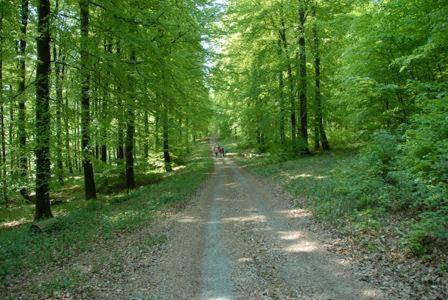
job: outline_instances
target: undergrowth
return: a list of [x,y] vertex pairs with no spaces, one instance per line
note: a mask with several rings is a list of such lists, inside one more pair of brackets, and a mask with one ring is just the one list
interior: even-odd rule
[[[191,197],[208,175],[213,163],[208,153],[209,149],[208,145],[202,143],[197,150],[186,158],[185,166],[172,173],[128,193],[114,194],[108,197],[101,197],[97,200],[91,201],[78,200],[60,205],[55,208],[57,217],[40,223],[41,232],[34,232],[27,223],[5,230],[0,231],[0,278],[3,285],[8,285],[8,280],[18,275],[23,276],[23,272],[36,272],[49,264],[62,261],[87,250],[95,243],[102,240],[112,240],[121,234],[135,230],[149,224],[157,211],[178,207],[186,202]],[[29,208],[16,215],[19,219],[26,213],[30,213]]]
[[[404,174],[405,170],[397,168],[396,161],[397,144],[393,137],[385,133],[379,133],[374,138],[378,140],[360,151],[347,150],[335,151],[307,156],[283,162],[277,155],[266,154],[260,155],[242,155],[237,158],[240,164],[244,165],[262,177],[268,177],[282,184],[285,189],[296,196],[296,205],[311,209],[316,217],[321,220],[354,232],[359,236],[378,235],[384,230],[393,230],[394,235],[398,240],[398,246],[402,251],[432,259],[447,250],[447,207],[442,200],[445,194],[440,190],[419,182],[411,182],[411,174]],[[369,245],[373,250],[376,245]]]

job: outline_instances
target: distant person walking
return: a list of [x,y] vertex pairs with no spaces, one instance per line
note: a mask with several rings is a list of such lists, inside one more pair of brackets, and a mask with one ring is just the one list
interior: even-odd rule
[[215,155],[216,159],[218,157],[219,151],[219,147],[218,146],[214,146],[213,151]]

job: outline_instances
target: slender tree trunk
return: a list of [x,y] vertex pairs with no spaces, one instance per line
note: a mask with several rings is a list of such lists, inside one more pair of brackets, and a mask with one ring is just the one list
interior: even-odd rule
[[[64,182],[64,173],[62,157],[62,149],[63,145],[62,138],[62,122],[63,90],[63,84],[65,68],[64,64],[61,63],[62,59],[62,53],[61,48],[57,49],[56,42],[53,45],[53,54],[55,75],[56,95],[56,150],[56,174],[59,182],[62,186]],[[55,11],[57,15],[59,8],[59,1],[57,0],[55,2]]]
[[293,151],[296,151],[297,143],[297,126],[296,107],[296,103],[294,93],[294,80],[292,71],[292,67],[290,62],[290,58],[288,54],[288,45],[284,21],[282,18],[281,23],[281,28],[279,32],[280,36],[283,46],[283,50],[284,58],[288,61],[287,68],[287,72],[289,88],[290,108],[290,113],[291,135],[291,142]]
[[[118,119],[117,138],[117,159],[122,160],[124,159],[124,147],[123,149],[124,142],[123,123],[121,114],[121,112],[119,117],[118,115],[119,121]],[[118,96],[118,109],[121,110],[122,100],[120,96]]]
[[51,179],[50,158],[50,112],[49,107],[50,89],[49,85],[50,65],[50,4],[49,0],[39,0],[38,5],[38,33],[36,41],[37,49],[36,88],[36,147],[35,151],[36,159],[36,205],[35,220],[53,217],[52,216],[50,204],[49,185]]
[[[278,76],[279,80],[279,96],[278,94],[279,100],[279,131],[280,143],[284,146],[286,142],[285,125],[285,117],[284,96],[284,83],[283,70],[281,69]],[[281,38],[280,38],[278,43],[279,51],[279,58],[282,60],[284,56],[283,55],[282,47],[281,42]]]
[[5,132],[4,115],[3,80],[3,11],[0,10],[0,140],[1,144],[0,161],[0,175],[2,179],[1,182],[2,187],[1,191],[3,200],[6,205],[8,204],[7,178],[6,165],[6,147]]
[[145,162],[146,164],[148,159],[149,153],[149,137],[148,139],[149,126],[148,113],[145,109],[144,116],[144,132],[143,137],[144,135],[143,155]]
[[[133,91],[134,88],[131,87],[132,91],[128,100],[127,106],[126,129],[125,152],[125,158],[126,164],[125,168],[126,186],[129,190],[135,187],[134,171],[134,138],[135,130],[134,121],[135,115],[134,110],[135,94]],[[131,51],[130,60],[132,67],[133,65],[131,72],[134,72],[135,65],[136,61],[135,52],[134,50]],[[132,74],[129,74],[129,82],[133,82],[133,78]]]
[[[10,170],[9,172],[10,176],[13,176],[17,174],[16,161],[16,156],[17,154],[15,148],[11,146],[14,145],[14,124],[16,124],[15,117],[15,104],[14,97],[10,97],[9,106],[9,114],[8,135],[8,143],[9,147],[8,151],[9,161],[9,166]],[[10,86],[10,92],[12,95],[12,85],[8,85]]]
[[[117,131],[117,159],[121,161],[124,159],[124,131],[123,129],[124,125],[123,118],[124,120],[122,105],[123,105],[122,94],[122,90],[121,83],[119,82],[117,87],[118,91],[117,102],[117,109],[119,110],[117,118],[118,118]],[[116,52],[117,56],[121,56],[121,48],[119,44],[118,43]]]
[[28,0],[22,0],[21,7],[20,21],[20,25],[21,37],[19,41],[19,89],[18,91],[20,95],[19,98],[18,130],[19,150],[19,162],[20,174],[23,179],[26,179],[27,173],[27,158],[26,141],[27,137],[26,130],[26,93],[25,95],[26,87],[26,51],[27,41],[26,43],[27,28],[29,16],[29,5]]
[[155,115],[155,128],[154,132],[155,138],[155,151],[158,152],[160,148],[160,140],[159,136],[160,126],[160,114],[158,110]]
[[84,174],[85,190],[85,195],[86,199],[92,199],[96,198],[96,191],[93,167],[91,160],[92,150],[91,152],[90,125],[90,70],[89,55],[87,51],[89,34],[89,0],[80,0],[79,3],[80,7],[81,27],[81,63],[82,85],[81,114],[81,143]]
[[[108,104],[109,98],[109,83],[105,82],[103,90],[103,95],[101,103],[101,112],[102,117],[101,128],[101,150],[100,148],[101,156],[101,161],[105,163],[107,162],[107,147],[108,129],[110,125],[109,110]],[[112,53],[112,45],[106,42],[104,48],[105,51],[110,54]]]
[[64,113],[64,117],[65,137],[65,147],[67,158],[66,157],[68,170],[70,174],[73,174],[73,166],[71,154],[70,139],[71,138],[70,134],[69,123],[69,106],[67,94],[65,100]]
[[162,116],[163,144],[163,150],[165,166],[165,170],[168,172],[172,172],[171,159],[169,147],[169,125],[168,112],[168,108],[164,104]]
[[[60,64],[61,57],[61,53],[59,53],[55,69],[56,73],[56,134],[56,164],[58,181],[62,186],[63,182],[64,172],[62,158],[62,149],[63,145],[62,140],[62,121],[63,89],[62,84],[63,84],[65,68]],[[56,52],[56,50],[53,51]]]
[[282,145],[285,145],[286,141],[285,126],[285,115],[284,98],[283,100],[284,94],[283,92],[284,86],[283,72],[279,72],[279,93],[280,91],[279,98],[279,104],[280,108],[279,117],[279,129],[280,141]]
[[322,150],[326,151],[330,150],[329,142],[328,141],[324,127],[323,121],[322,104],[321,96],[320,77],[320,48],[318,32],[316,16],[316,7],[317,6],[313,5],[312,12],[314,18],[313,31],[314,53],[315,82],[315,122],[314,126],[315,136],[315,148],[318,149],[320,143],[322,146]]
[[306,13],[304,5],[301,1],[299,7],[298,17],[299,21],[298,30],[299,57],[299,68],[300,88],[299,92],[300,114],[300,136],[302,141],[301,146],[301,151],[304,153],[308,153],[308,123],[307,100],[307,77],[306,60],[305,37],[305,29]]
[[75,102],[74,104],[75,108],[75,120],[74,118],[75,126],[75,133],[76,137],[75,140],[74,159],[75,166],[78,172],[79,170],[80,172],[80,162],[79,164],[80,159],[79,157],[81,152],[80,145],[81,136],[80,133],[80,119],[79,117],[80,113],[79,106],[79,102]]

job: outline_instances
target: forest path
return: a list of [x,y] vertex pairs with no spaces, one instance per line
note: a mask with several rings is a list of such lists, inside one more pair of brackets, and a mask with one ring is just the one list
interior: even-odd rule
[[145,286],[145,290],[137,294],[145,298],[149,296],[156,299],[363,299],[382,299],[381,293],[352,277],[348,268],[349,262],[325,250],[325,246],[306,229],[311,216],[308,212],[291,208],[288,201],[272,188],[260,183],[251,175],[235,164],[230,157],[215,159],[215,169],[204,189],[186,209],[165,221],[167,241],[159,251],[159,256],[145,271],[145,276],[132,276],[142,282],[136,286]]

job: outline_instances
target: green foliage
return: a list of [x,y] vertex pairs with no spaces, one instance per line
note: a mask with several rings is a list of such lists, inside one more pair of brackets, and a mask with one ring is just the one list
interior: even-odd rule
[[[225,125],[236,129],[240,146],[253,153],[245,156],[257,158],[256,168],[259,173],[277,176],[283,172],[288,172],[282,178],[289,189],[308,198],[307,204],[315,210],[317,216],[327,220],[354,222],[359,230],[380,230],[383,217],[395,213],[408,222],[402,245],[419,255],[446,248],[448,227],[446,213],[448,202],[448,118],[448,69],[448,29],[446,25],[447,1],[393,0],[388,1],[265,1],[261,3],[250,1],[229,1],[228,12],[222,23],[230,30],[222,44],[223,50],[214,74],[218,79],[215,100],[219,107],[225,108]],[[324,118],[331,145],[337,147],[346,146],[361,148],[357,155],[350,157],[320,155],[299,161],[280,163],[296,156],[294,149],[301,149],[303,145],[291,145],[292,135],[289,117],[293,113],[301,115],[302,109],[290,107],[290,92],[295,100],[300,89],[297,56],[298,14],[300,4],[309,12],[305,25],[308,84],[307,95],[309,100],[318,90],[311,85],[316,75],[313,65],[316,54],[313,50],[313,34],[316,27],[321,46],[320,60],[322,65],[321,80]],[[280,140],[280,120],[286,121],[286,143]],[[288,65],[291,66],[293,91],[289,91]],[[286,47],[282,47],[282,34],[287,41]],[[312,110],[309,119],[314,120],[316,116]],[[310,128],[310,136],[315,136],[317,132]],[[313,5],[316,9],[316,16],[311,15]],[[255,155],[268,151],[266,155]]]
[[[146,226],[150,223],[155,212],[177,206],[190,198],[205,179],[212,166],[213,162],[208,155],[209,145],[202,144],[196,152],[191,153],[186,166],[162,181],[125,194],[116,194],[112,197],[94,201],[88,201],[83,208],[76,207],[53,219],[37,223],[42,228],[42,232],[31,232],[28,223],[16,228],[0,230],[0,277],[4,284],[8,276],[16,276],[26,268],[36,271],[46,264],[62,260],[88,250],[94,242],[112,242],[117,233],[131,231]],[[157,243],[162,242],[164,237],[159,237]]]

